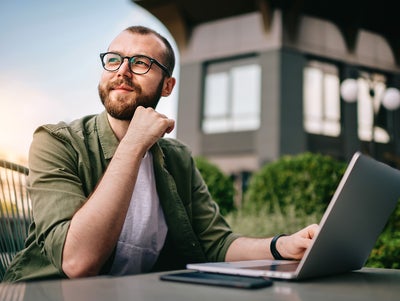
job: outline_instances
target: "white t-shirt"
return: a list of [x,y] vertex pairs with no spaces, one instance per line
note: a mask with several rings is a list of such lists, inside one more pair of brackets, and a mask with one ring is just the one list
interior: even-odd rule
[[117,245],[115,257],[111,269],[110,274],[115,275],[122,275],[135,274],[149,272],[155,263],[164,244],[167,233],[167,227],[156,189],[152,157],[151,153],[147,152],[141,163],[138,176],[124,224]]

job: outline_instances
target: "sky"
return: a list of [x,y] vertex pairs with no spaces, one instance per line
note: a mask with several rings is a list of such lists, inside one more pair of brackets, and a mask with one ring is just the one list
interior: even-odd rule
[[[105,51],[113,38],[122,30],[131,25],[143,25],[153,28],[168,38],[175,49],[178,66],[179,58],[175,44],[166,28],[153,16],[130,0],[64,0],[60,1],[46,0],[14,0],[12,1],[0,1],[0,158],[22,163],[26,161],[34,130],[42,124],[73,120],[86,115],[100,113],[103,109],[98,96],[97,87],[102,69],[98,53]],[[176,85],[174,91],[168,98],[162,98],[157,110],[176,120],[177,92],[178,88]],[[173,75],[179,79],[177,67]],[[169,136],[176,136],[173,131]]]

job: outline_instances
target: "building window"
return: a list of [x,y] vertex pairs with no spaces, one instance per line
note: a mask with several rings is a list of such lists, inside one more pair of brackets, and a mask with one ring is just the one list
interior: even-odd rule
[[260,124],[261,88],[261,68],[256,58],[246,58],[209,64],[206,69],[202,126],[203,132],[207,134],[255,130],[259,128]]
[[311,61],[308,66],[304,68],[304,87],[303,104],[304,126],[305,130],[309,133],[335,137],[339,136],[341,131],[340,118],[340,86],[338,74],[338,68],[334,65],[315,61]]

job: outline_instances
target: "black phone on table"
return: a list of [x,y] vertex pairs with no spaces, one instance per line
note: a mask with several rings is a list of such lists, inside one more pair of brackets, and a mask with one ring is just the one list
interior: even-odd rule
[[177,272],[168,274],[164,274],[160,276],[161,280],[181,282],[191,283],[198,284],[205,284],[209,285],[230,287],[251,289],[271,286],[273,284],[272,280],[267,278],[261,277],[249,277],[245,276],[233,275],[214,273],[203,272],[197,271],[192,271],[186,272]]

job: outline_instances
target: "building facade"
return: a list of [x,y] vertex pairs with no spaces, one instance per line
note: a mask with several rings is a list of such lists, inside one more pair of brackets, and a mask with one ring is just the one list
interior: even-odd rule
[[[331,155],[339,159],[348,160],[355,151],[362,151],[394,166],[399,166],[400,146],[400,117],[398,107],[388,109],[381,103],[389,87],[400,88],[400,69],[393,48],[382,35],[360,28],[352,38],[333,22],[326,19],[299,14],[290,20],[282,9],[257,10],[202,22],[190,26],[190,31],[181,24],[182,15],[177,14],[176,7],[146,7],[146,0],[138,3],[147,8],[164,23],[176,40],[180,54],[180,74],[177,137],[191,147],[194,154],[207,157],[227,173],[241,174],[259,169],[262,165],[286,154],[296,154],[307,151]],[[353,77],[357,82],[356,101],[346,102],[341,94],[342,82]]]

